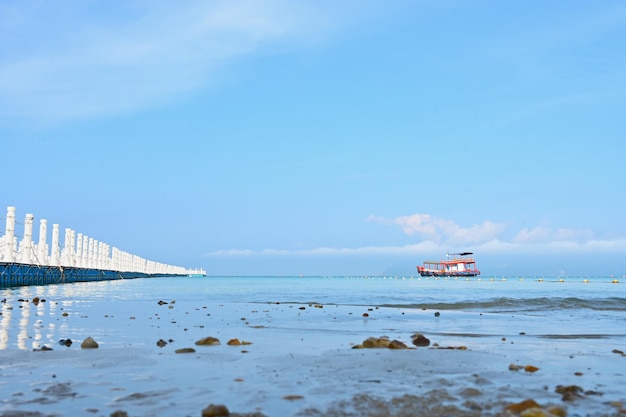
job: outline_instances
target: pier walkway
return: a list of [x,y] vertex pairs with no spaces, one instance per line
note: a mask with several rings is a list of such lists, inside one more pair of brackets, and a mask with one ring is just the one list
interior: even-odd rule
[[33,241],[33,230],[34,214],[26,214],[21,239],[16,234],[15,207],[7,207],[5,234],[0,239],[0,288],[29,285],[43,285],[57,283],[157,277],[164,276],[206,276],[204,269],[189,269],[148,260],[123,251],[66,227],[62,248],[59,243],[59,224],[52,224],[51,245],[47,242],[48,228],[46,219],[40,219],[38,242]]

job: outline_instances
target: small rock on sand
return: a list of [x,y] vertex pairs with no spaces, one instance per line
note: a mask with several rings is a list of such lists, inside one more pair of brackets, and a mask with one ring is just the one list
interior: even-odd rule
[[86,349],[91,349],[98,348],[99,346],[97,342],[91,337],[87,337],[81,344],[81,348]]
[[229,411],[226,406],[222,405],[218,405],[210,404],[209,406],[202,410],[202,417],[225,417],[229,416]]

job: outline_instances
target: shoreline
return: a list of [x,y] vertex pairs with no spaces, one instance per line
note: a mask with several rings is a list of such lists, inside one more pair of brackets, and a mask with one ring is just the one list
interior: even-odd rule
[[[533,336],[532,321],[524,323],[526,334],[517,336],[452,332],[448,330],[472,319],[506,321],[507,315],[496,317],[448,310],[435,322],[432,311],[410,311],[397,308],[283,303],[229,303],[198,305],[194,302],[141,300],[134,302],[50,307],[54,300],[45,300],[43,309],[31,313],[42,330],[25,336],[32,346],[49,346],[52,351],[2,349],[1,388],[7,394],[1,404],[1,417],[17,411],[42,416],[83,415],[106,416],[123,409],[129,416],[198,415],[210,404],[224,404],[233,415],[259,413],[268,417],[302,415],[367,415],[365,410],[353,411],[367,403],[372,411],[399,409],[425,408],[431,416],[450,414],[448,407],[456,408],[455,415],[505,415],[504,407],[532,398],[546,410],[552,406],[562,407],[570,415],[611,415],[626,412],[619,363],[626,358],[613,352],[619,348],[612,339],[564,337],[558,340]],[[410,349],[353,349],[366,339],[384,337],[404,342]],[[411,334],[421,330],[420,323],[441,327],[439,332],[423,332],[433,343],[427,347],[411,346]],[[556,389],[557,385],[581,387],[580,395],[565,402]],[[50,332],[58,339],[69,337],[75,342],[69,347],[44,342]],[[91,335],[99,344],[98,349],[80,349],[81,340]],[[207,336],[219,338],[219,346],[195,346],[195,342]],[[226,343],[233,338],[251,343],[232,347]],[[194,353],[176,354],[176,349],[193,348]],[[539,368],[534,373],[522,370],[526,365]],[[512,364],[523,368],[510,370]]]

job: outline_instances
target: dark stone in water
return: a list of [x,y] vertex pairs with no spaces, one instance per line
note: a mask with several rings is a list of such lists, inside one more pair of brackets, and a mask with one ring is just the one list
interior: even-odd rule
[[429,346],[430,344],[430,340],[423,335],[421,334],[414,334],[412,337],[412,343],[416,346],[420,347]]
[[219,405],[210,404],[208,407],[202,410],[202,417],[226,417],[230,415],[229,411],[225,405],[217,404]]
[[59,340],[59,344],[62,345],[69,347],[72,345],[72,340],[68,338],[69,339],[63,339]]

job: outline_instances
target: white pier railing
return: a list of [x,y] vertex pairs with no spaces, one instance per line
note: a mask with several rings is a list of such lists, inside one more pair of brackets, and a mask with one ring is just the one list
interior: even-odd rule
[[67,267],[153,274],[188,275],[190,270],[183,267],[169,265],[144,259],[138,256],[123,251],[70,229],[66,227],[63,248],[59,244],[59,224],[53,224],[51,246],[47,242],[47,219],[40,219],[38,244],[33,239],[33,230],[34,214],[26,214],[22,238],[19,240],[15,232],[15,207],[7,207],[5,234],[0,239],[0,262],[36,265],[41,266],[52,266]]

